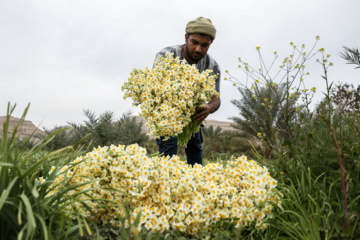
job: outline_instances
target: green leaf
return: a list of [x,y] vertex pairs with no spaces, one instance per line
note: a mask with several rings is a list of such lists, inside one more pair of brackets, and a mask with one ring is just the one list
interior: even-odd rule
[[20,203],[18,213],[18,224],[21,225],[22,225],[22,217],[21,219],[22,211],[22,207],[23,205],[21,201]]
[[45,221],[42,216],[38,215],[40,214],[35,213],[35,215],[39,221],[42,227],[43,232],[43,236],[44,238],[42,239],[48,240],[48,234],[47,227]]
[[26,215],[27,217],[26,221],[27,229],[27,236],[31,235],[35,232],[36,228],[36,223],[34,213],[30,202],[27,196],[23,193],[20,196],[25,206]]
[[284,140],[282,144],[282,146],[286,146],[290,147],[292,145],[291,141],[288,140]]
[[134,222],[134,225],[137,226],[139,225],[142,213],[141,209],[139,213],[138,213],[136,218]]
[[8,197],[11,190],[16,181],[17,181],[18,177],[15,177],[12,181],[7,188],[8,189],[3,190],[0,197],[0,210],[1,210],[4,204],[7,199],[7,197]]
[[88,224],[85,218],[82,216],[83,221],[86,229],[89,235],[90,235],[91,237],[92,233]]
[[38,186],[34,185],[31,192],[32,192],[32,195],[36,198],[40,197],[39,196],[39,193],[37,189],[37,187]]

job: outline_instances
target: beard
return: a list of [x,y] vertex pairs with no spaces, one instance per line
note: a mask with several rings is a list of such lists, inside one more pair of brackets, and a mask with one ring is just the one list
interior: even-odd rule
[[191,53],[189,49],[188,44],[185,44],[185,50],[188,58],[192,61],[197,63],[201,58],[202,58],[204,57],[200,54],[202,53],[196,53],[199,55],[195,56],[194,57],[193,53]]

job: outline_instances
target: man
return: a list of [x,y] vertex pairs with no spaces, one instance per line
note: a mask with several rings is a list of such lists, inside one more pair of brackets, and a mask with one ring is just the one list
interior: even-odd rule
[[[196,64],[197,69],[201,72],[212,68],[214,75],[219,74],[215,84],[216,86],[216,91],[220,93],[220,69],[216,61],[207,54],[209,48],[215,38],[216,30],[212,24],[211,19],[201,17],[189,22],[186,27],[185,44],[163,48],[158,54],[164,56],[168,52],[172,53],[181,60],[185,59],[190,64]],[[185,149],[185,152],[187,156],[187,163],[193,165],[197,163],[202,165],[202,151],[201,144],[203,141],[201,131],[201,130],[190,139]],[[200,125],[206,118],[210,114],[215,112],[220,106],[220,98],[214,95],[211,100],[202,107],[197,109],[197,114],[192,117],[193,121]],[[156,140],[159,147],[159,152],[164,154],[164,156],[171,156],[177,154],[177,137],[172,137],[164,142],[162,137]]]

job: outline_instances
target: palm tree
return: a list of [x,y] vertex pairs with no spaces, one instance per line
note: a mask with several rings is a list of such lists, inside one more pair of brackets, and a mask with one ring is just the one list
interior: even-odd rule
[[113,118],[113,112],[106,112],[97,117],[95,113],[88,110],[84,110],[84,115],[86,116],[87,120],[84,121],[84,125],[68,122],[73,127],[72,130],[73,141],[75,142],[81,139],[87,135],[87,134],[91,133],[91,137],[86,139],[85,142],[86,144],[90,144],[90,141],[93,147],[109,145],[111,141],[112,136],[110,135],[112,134],[110,130],[112,124]]
[[118,120],[117,124],[122,127],[121,128],[121,136],[118,136],[117,140],[123,144],[127,145],[136,143],[140,145],[144,145],[149,139],[149,136],[145,133],[143,131],[143,122],[141,121],[137,123],[135,117],[131,117],[129,112],[125,114],[123,114],[122,118]]
[[223,131],[221,127],[218,126],[215,128],[212,126],[202,128],[202,133],[204,137],[203,152],[204,156],[208,157],[212,157],[219,154],[239,154],[237,155],[243,154],[248,156],[251,155],[254,145],[257,150],[260,150],[259,144],[252,141],[253,147],[250,143],[250,140],[253,138],[243,132],[236,130],[227,130]]
[[220,144],[221,144],[219,140],[220,140],[221,127],[217,126],[215,130],[211,124],[211,126],[202,128],[201,130],[204,138],[203,151],[204,156],[210,156],[214,154],[219,153],[220,148]]
[[45,148],[49,150],[56,150],[75,144],[75,143],[72,138],[71,134],[71,130],[70,127],[66,127],[56,126],[54,128],[50,130],[45,128],[43,129],[46,135],[48,136],[56,132],[58,133],[54,135],[51,141],[47,144]]
[[85,140],[85,143],[89,144],[91,142],[91,147],[104,146],[108,146],[112,144],[122,144],[126,145],[136,143],[140,145],[145,143],[149,137],[145,134],[147,133],[142,133],[142,128],[143,122],[136,123],[135,119],[131,119],[130,112],[125,113],[120,119],[114,121],[114,116],[113,112],[108,111],[104,113],[97,117],[95,113],[88,110],[84,110],[84,114],[87,118],[83,125],[74,123],[68,123],[73,127],[72,131],[73,141],[75,142],[85,137],[87,134],[91,133],[91,137]]
[[240,155],[244,155],[248,156],[252,155],[253,148],[254,146],[257,151],[260,151],[261,145],[260,147],[259,141],[254,140],[254,137],[249,135],[244,132],[236,130],[235,131],[227,130],[221,133],[220,141],[221,145],[220,146],[221,152]]
[[272,147],[277,141],[291,138],[291,129],[296,121],[295,106],[297,101],[297,97],[289,98],[288,94],[288,90],[285,84],[271,86],[256,87],[256,96],[248,89],[238,88],[239,91],[242,98],[238,100],[234,100],[230,101],[240,110],[240,117],[230,117],[235,123],[231,125],[236,129],[242,131],[249,136],[254,136],[264,140],[265,148],[265,157],[269,158],[271,157]]

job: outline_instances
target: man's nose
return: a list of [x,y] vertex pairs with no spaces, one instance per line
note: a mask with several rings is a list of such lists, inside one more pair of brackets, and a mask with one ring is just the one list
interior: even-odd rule
[[202,48],[201,45],[196,46],[196,49],[194,49],[198,52],[201,52]]

